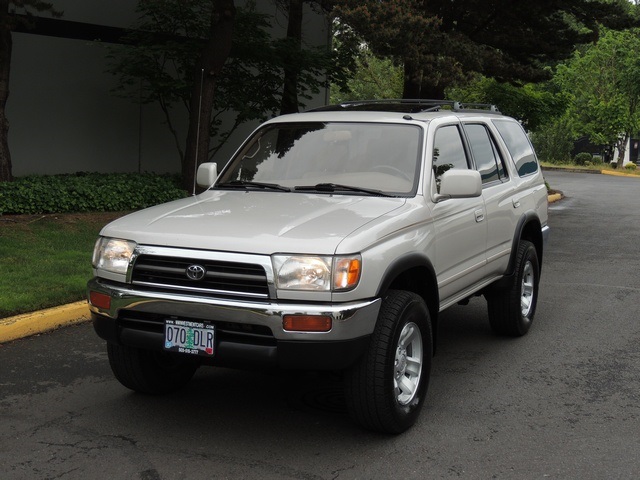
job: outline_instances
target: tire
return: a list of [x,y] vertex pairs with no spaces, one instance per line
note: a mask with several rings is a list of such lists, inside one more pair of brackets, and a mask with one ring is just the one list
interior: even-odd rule
[[515,337],[524,336],[529,330],[534,318],[537,302],[540,273],[538,257],[534,245],[528,241],[521,241],[518,247],[514,273],[511,279],[511,284],[502,291],[494,292],[487,296],[488,312],[491,327],[495,334]]
[[108,343],[107,348],[110,366],[117,380],[124,386],[139,393],[152,394],[163,394],[175,391],[183,387],[190,381],[198,367],[198,363],[190,358],[183,358],[177,355],[163,352],[152,351]]
[[344,373],[346,403],[350,414],[357,423],[368,429],[385,433],[397,434],[406,430],[414,424],[424,403],[429,381],[433,348],[431,324],[428,308],[421,297],[411,292],[403,291],[389,291],[383,301],[376,326],[366,353],[355,365]]

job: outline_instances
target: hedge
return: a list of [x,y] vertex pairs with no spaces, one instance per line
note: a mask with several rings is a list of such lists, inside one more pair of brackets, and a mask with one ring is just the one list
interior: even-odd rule
[[35,175],[20,177],[11,182],[0,182],[0,214],[33,214],[102,211],[126,211],[139,209],[184,197],[188,194],[180,186],[180,177],[175,175],[143,173],[125,173],[111,174],[89,173],[77,173],[61,175]]

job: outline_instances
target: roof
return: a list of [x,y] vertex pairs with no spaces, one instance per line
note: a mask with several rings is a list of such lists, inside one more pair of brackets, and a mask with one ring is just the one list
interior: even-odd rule
[[399,99],[391,99],[389,100],[371,100],[347,102],[315,108],[302,113],[285,115],[271,119],[269,123],[277,122],[316,121],[320,122],[339,121],[362,121],[395,122],[415,120],[422,121],[427,121],[448,116],[460,117],[470,115],[476,116],[480,114],[502,116],[495,105],[483,104],[463,104],[459,102],[438,100],[419,99],[415,100]]
[[368,100],[344,102],[340,104],[326,106],[317,108],[309,111],[378,111],[406,113],[435,112],[446,110],[456,112],[467,112],[500,113],[495,105],[476,103],[464,103],[456,101],[427,99],[384,99],[382,100]]

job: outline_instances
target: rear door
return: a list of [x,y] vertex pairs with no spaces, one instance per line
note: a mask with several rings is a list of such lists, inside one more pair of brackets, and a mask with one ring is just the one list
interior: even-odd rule
[[483,185],[483,197],[485,205],[487,230],[487,244],[486,255],[487,263],[486,272],[488,276],[502,275],[507,267],[512,246],[513,236],[516,226],[513,199],[516,188],[505,162],[505,154],[500,150],[496,138],[497,134],[491,128],[490,124],[480,121],[465,122],[463,126],[474,162],[475,168],[480,172]]

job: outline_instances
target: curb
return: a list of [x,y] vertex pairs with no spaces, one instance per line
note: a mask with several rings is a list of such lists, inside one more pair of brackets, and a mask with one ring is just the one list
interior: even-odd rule
[[80,301],[74,303],[30,313],[0,319],[0,344],[14,340],[49,331],[60,327],[83,322],[90,319],[90,314],[87,301]]
[[640,176],[639,175],[631,174],[620,172],[611,171],[605,170],[601,170],[601,174],[614,176],[625,177],[633,177],[640,178]]
[[574,173],[597,174],[609,175],[613,176],[632,177],[639,178],[640,180],[640,175],[633,174],[603,169],[599,170],[581,169],[576,168],[564,167],[543,166],[540,168],[544,171],[558,171]]
[[556,171],[574,173],[597,174],[601,174],[602,170],[581,169],[577,168],[565,167],[541,166],[542,171]]
[[548,203],[550,204],[558,201],[565,197],[564,196],[562,193],[554,193],[556,194],[552,194],[548,195]]

